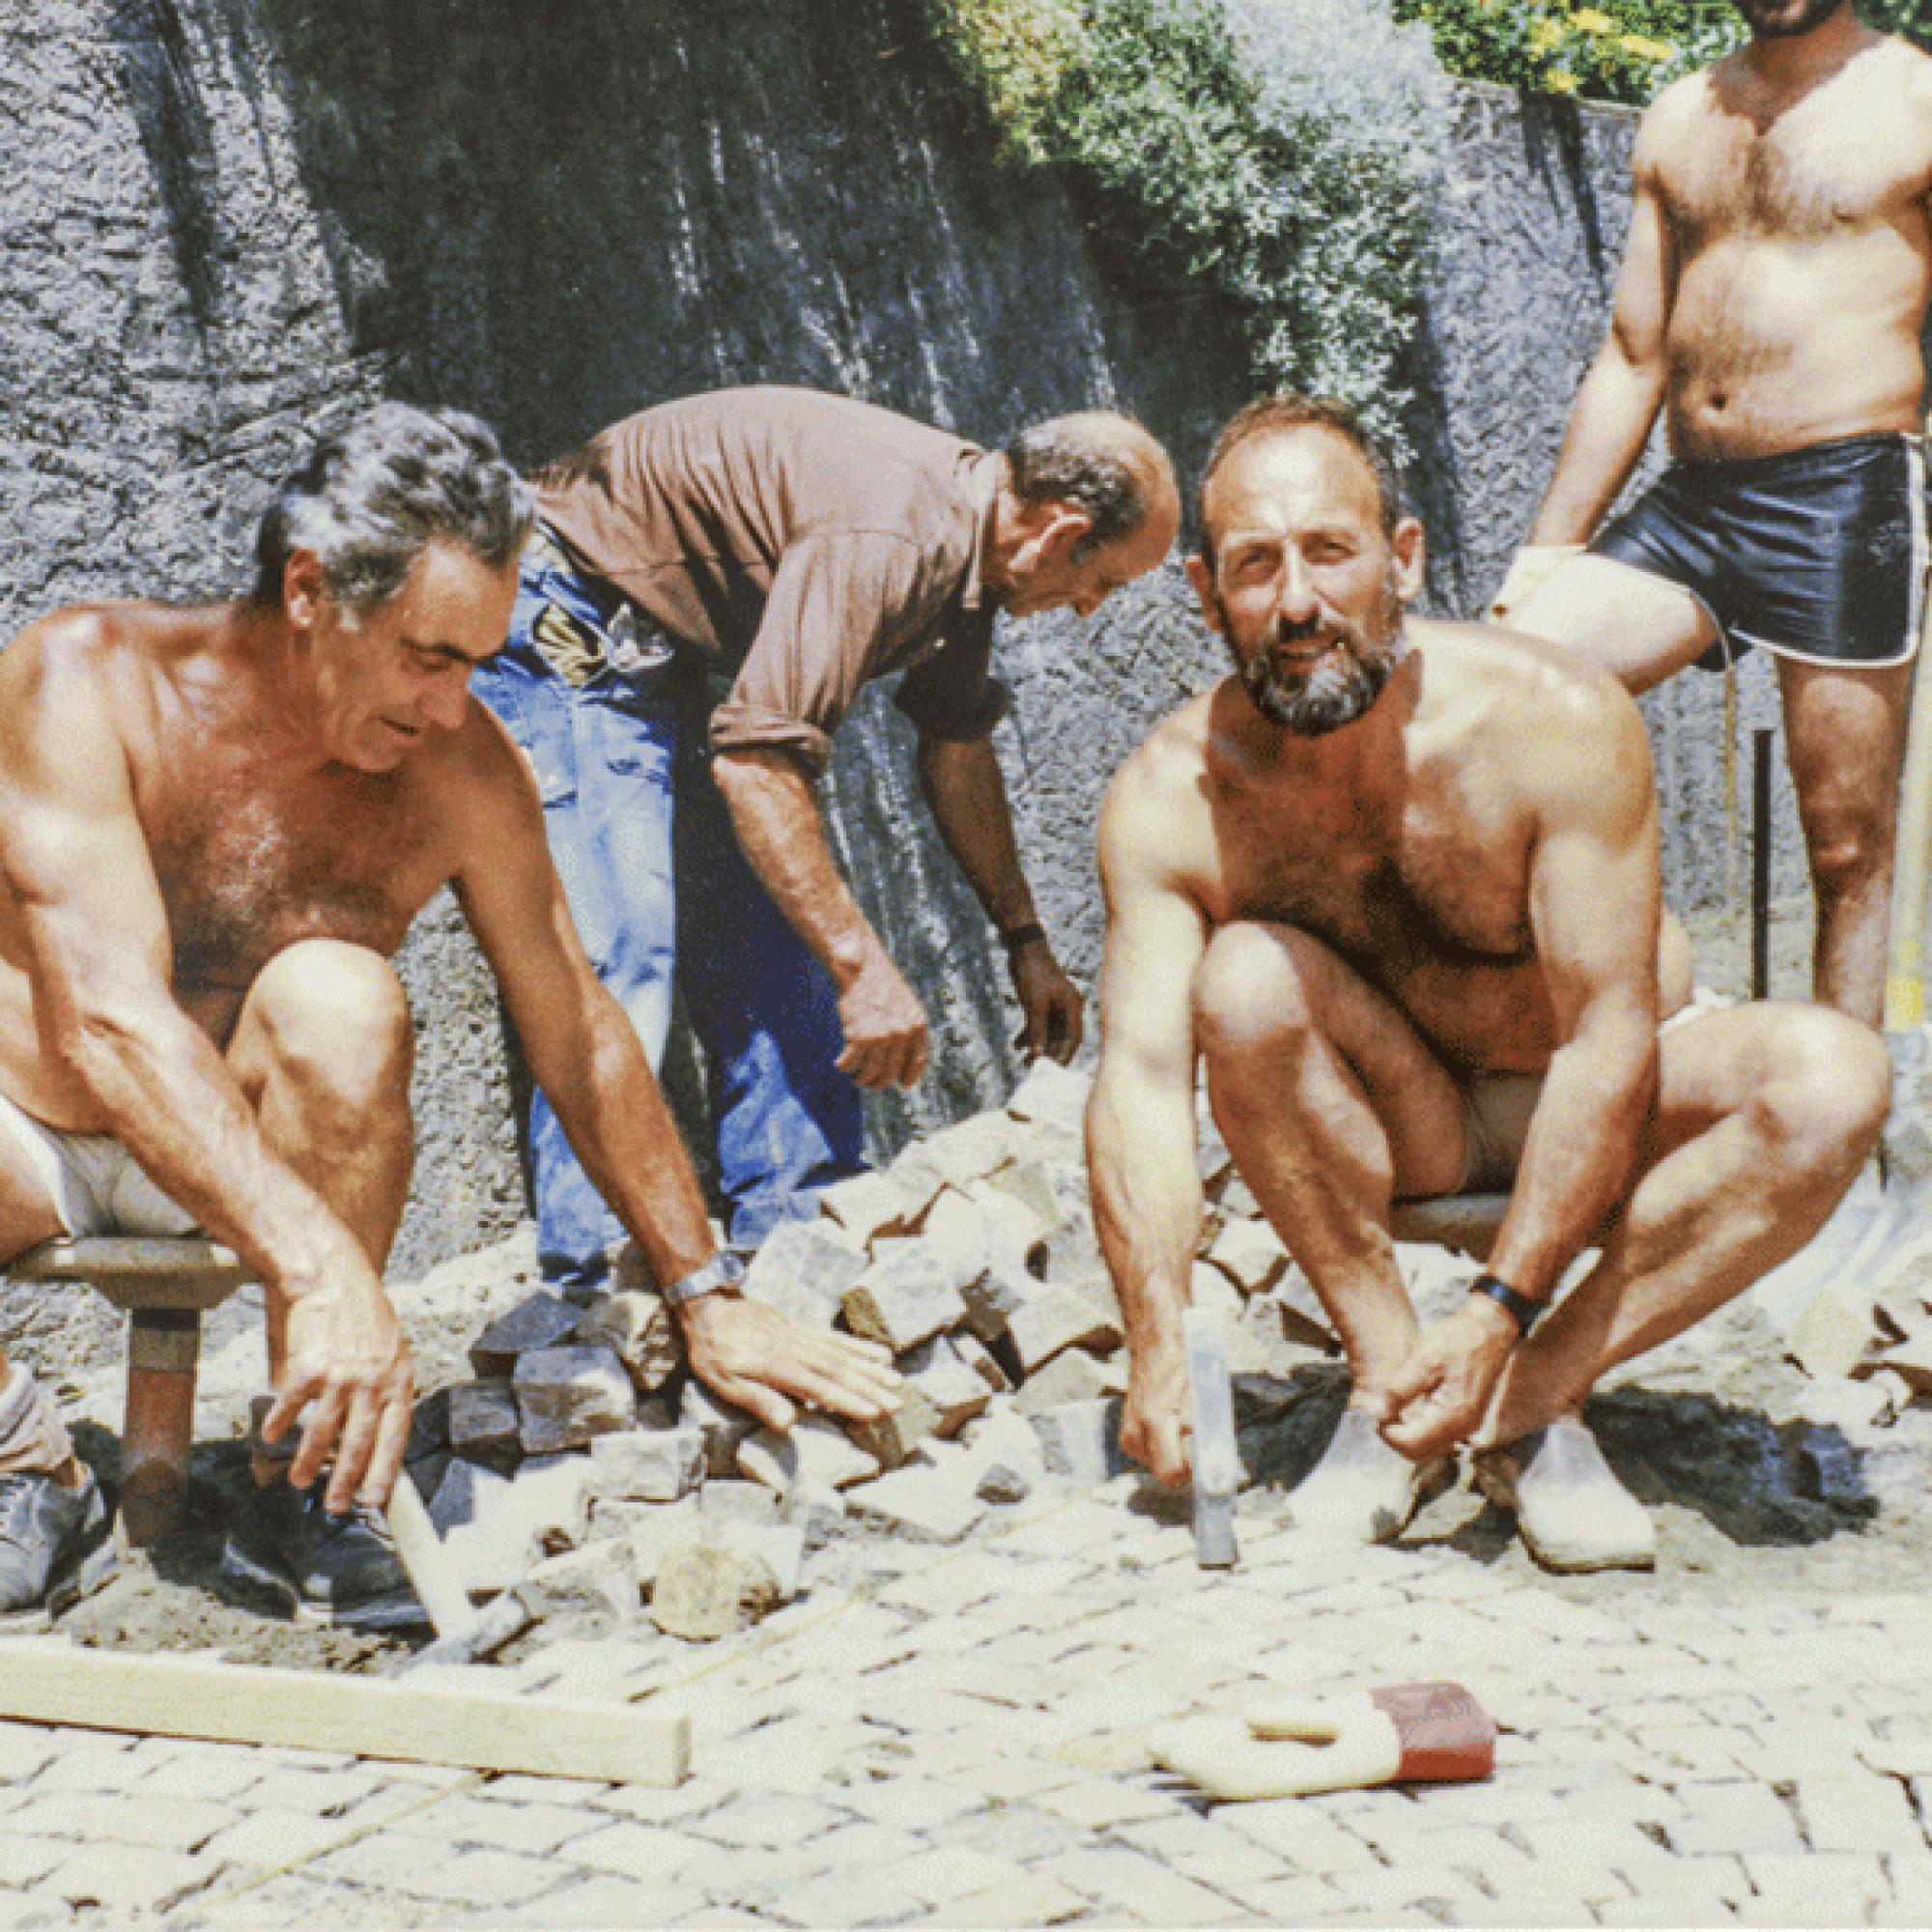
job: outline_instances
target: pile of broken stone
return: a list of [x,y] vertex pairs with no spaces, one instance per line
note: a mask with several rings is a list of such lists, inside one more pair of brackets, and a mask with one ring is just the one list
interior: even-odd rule
[[[448,1549],[475,1595],[516,1585],[553,1610],[600,1604],[624,1622],[643,1611],[666,1633],[699,1640],[738,1630],[801,1593],[816,1557],[846,1534],[876,1530],[925,1543],[954,1543],[997,1513],[1119,1472],[1119,1402],[1127,1380],[1122,1319],[1094,1232],[1080,1134],[1090,1077],[1039,1062],[1005,1106],[916,1142],[889,1167],[830,1188],[814,1220],[782,1223],[753,1256],[743,1291],[808,1323],[841,1327],[888,1346],[905,1381],[896,1413],[869,1423],[807,1412],[783,1435],[717,1398],[687,1372],[676,1323],[629,1248],[619,1256],[611,1292],[586,1307],[541,1290],[493,1319],[468,1351],[475,1374],[419,1402],[409,1463]],[[1335,1351],[1311,1295],[1204,1122],[1211,1179],[1193,1296],[1227,1316],[1236,1371],[1282,1373]]]

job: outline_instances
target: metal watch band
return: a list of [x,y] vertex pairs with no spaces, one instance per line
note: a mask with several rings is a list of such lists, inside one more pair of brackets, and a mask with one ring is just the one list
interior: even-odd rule
[[1486,1272],[1478,1276],[1470,1285],[1470,1293],[1487,1295],[1503,1307],[1517,1323],[1520,1337],[1526,1338],[1535,1322],[1547,1310],[1548,1304],[1525,1296],[1498,1278]]
[[708,1293],[738,1288],[745,1278],[746,1266],[741,1257],[730,1249],[722,1249],[708,1261],[679,1280],[660,1290],[663,1298],[668,1304],[678,1306]]

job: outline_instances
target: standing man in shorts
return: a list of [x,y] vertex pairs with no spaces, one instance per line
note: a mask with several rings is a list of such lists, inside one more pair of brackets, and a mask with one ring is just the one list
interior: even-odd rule
[[[1842,0],[1736,0],[1752,32],[1743,49],[1663,92],[1637,131],[1632,224],[1607,340],[1579,391],[1555,474],[1528,539],[1491,612],[1511,627],[1582,647],[1639,693],[1696,661],[1712,668],[1756,643],[1776,653],[1791,770],[1817,899],[1814,997],[1875,1026],[1882,1011],[1899,765],[1927,565],[1919,336],[1932,281],[1932,59],[1863,25]],[[1629,514],[1598,527],[1637,463],[1659,410],[1665,411],[1672,465]]]
[[[994,452],[865,403],[800,389],[752,386],[680,398],[619,421],[535,476],[540,526],[526,553],[508,644],[472,684],[529,756],[545,800],[549,838],[585,948],[658,1065],[668,1034],[673,980],[707,1059],[719,1166],[733,1247],[754,1248],[780,1219],[810,1215],[824,1186],[864,1169],[861,1090],[916,1083],[928,1060],[926,1013],[838,871],[817,796],[835,732],[867,680],[902,672],[894,700],[918,729],[918,776],[944,840],[976,891],[1007,952],[1030,1052],[1069,1061],[1080,1040],[1082,998],[1056,960],[1024,875],[991,734],[1009,699],[991,667],[994,617],[1071,608],[1083,616],[1164,557],[1179,528],[1179,500],[1167,456],[1139,425],[1100,411],[1042,422]],[[528,1117],[542,1266],[563,1288],[595,1285],[619,1228],[537,1093]]]
[[[1876,1037],[1817,1006],[1753,1002],[1659,1028],[1689,997],[1690,964],[1682,932],[1662,914],[1650,753],[1636,706],[1609,675],[1574,652],[1480,625],[1405,621],[1423,576],[1422,526],[1402,513],[1395,471],[1345,414],[1295,397],[1254,404],[1221,432],[1202,487],[1203,553],[1188,562],[1207,622],[1227,640],[1236,672],[1165,721],[1115,777],[1102,810],[1098,852],[1108,912],[1100,1062],[1086,1122],[1096,1225],[1126,1321],[1132,1371],[1122,1445],[1169,1485],[1186,1480],[1188,1394],[1182,1321],[1204,1203],[1194,1132],[1197,1065],[1235,1165],[1321,1302],[1349,1358],[1350,1400],[1321,1462],[1290,1497],[1296,1525],[1342,1539],[1389,1541],[1446,1475],[1444,1452],[1469,1442],[1484,1493],[1514,1510],[1531,1554],[1556,1570],[1649,1565],[1655,1532],[1596,1448],[1581,1409],[1602,1375],[1690,1327],[1807,1241],[1850,1185],[1885,1117],[1889,1066]],[[1405,1290],[1390,1230],[1393,1201],[1497,1185],[1511,1197],[1488,1267],[1457,1313],[1424,1330]],[[1590,1247],[1601,1255],[1559,1299],[1557,1286]]]

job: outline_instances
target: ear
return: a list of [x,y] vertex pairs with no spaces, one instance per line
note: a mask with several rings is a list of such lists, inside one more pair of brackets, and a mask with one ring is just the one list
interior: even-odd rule
[[1039,554],[1043,556],[1067,556],[1092,529],[1093,520],[1090,514],[1070,503],[1063,501],[1049,501],[1037,506],[1033,534]]
[[300,629],[313,628],[320,620],[324,605],[331,601],[326,585],[319,558],[311,550],[296,549],[285,559],[282,590],[284,611],[291,623]]
[[1390,548],[1397,566],[1397,586],[1403,602],[1406,604],[1419,595],[1424,585],[1426,571],[1424,528],[1419,520],[1409,516],[1399,523],[1391,538]]
[[1198,554],[1191,554],[1184,558],[1186,571],[1199,600],[1204,619],[1212,630],[1223,634],[1225,627],[1221,607],[1215,589],[1213,574],[1206,559]]

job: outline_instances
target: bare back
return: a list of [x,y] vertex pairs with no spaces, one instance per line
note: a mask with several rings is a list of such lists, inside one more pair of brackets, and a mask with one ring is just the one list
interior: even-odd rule
[[[1456,1076],[1543,1069],[1562,1039],[1548,978],[1532,931],[1531,863],[1551,795],[1581,784],[1599,790],[1606,810],[1650,813],[1649,753],[1634,710],[1608,679],[1569,653],[1485,627],[1411,622],[1412,650],[1378,701],[1403,711],[1397,766],[1362,771],[1358,784],[1310,765],[1259,766],[1246,750],[1254,713],[1233,679],[1170,718],[1122,770],[1117,784],[1139,825],[1164,824],[1159,862],[1166,890],[1190,901],[1208,929],[1242,920],[1287,923],[1323,940],[1399,1007]],[[1679,936],[1672,929],[1669,1005],[1685,998]],[[1657,922],[1655,892],[1619,917]]]
[[49,1124],[89,1132],[102,1125],[79,1082],[43,1051],[28,922],[94,904],[102,946],[154,932],[177,1004],[218,1044],[225,1042],[255,975],[286,946],[327,936],[392,954],[415,912],[457,867],[460,813],[449,810],[469,759],[461,733],[428,740],[394,771],[374,774],[305,755],[270,680],[242,645],[226,607],[186,611],[132,604],[73,610],[33,628],[0,655],[0,796],[10,823],[0,898],[0,1089]]
[[1844,58],[1780,91],[1763,77],[1750,47],[1670,88],[1646,116],[1636,157],[1637,189],[1657,202],[1667,257],[1664,341],[1670,446],[1681,457],[1751,457],[1854,435],[1918,430],[1923,380],[1918,337],[1932,282],[1926,197],[1932,189],[1932,59],[1845,18]]

